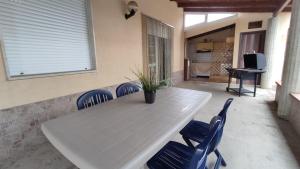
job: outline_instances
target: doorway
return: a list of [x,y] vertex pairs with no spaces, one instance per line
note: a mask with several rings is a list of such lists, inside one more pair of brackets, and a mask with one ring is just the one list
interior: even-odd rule
[[167,39],[161,37],[150,35],[148,35],[148,67],[155,78],[160,82],[167,80],[170,78],[171,68],[171,57],[169,52],[170,48],[170,44]]
[[171,57],[172,59],[172,52],[173,48],[172,44],[173,34],[174,28],[157,20],[150,17],[143,15],[143,40],[144,62],[144,73],[151,77],[154,77],[158,83],[164,82],[170,85],[171,81],[171,74],[172,70],[171,66],[172,62]]
[[230,25],[225,27],[224,27],[201,34],[188,38],[187,43],[187,57],[190,63],[188,66],[190,79],[192,80],[206,82],[224,83],[228,81],[228,73],[226,68],[232,68],[233,57],[234,41],[235,29],[235,25]]
[[238,68],[244,68],[244,60],[243,56],[244,54],[257,53],[264,53],[266,31],[256,31],[254,32],[245,32],[240,34],[239,54],[238,57]]
[[[264,29],[263,31],[245,32],[240,34],[239,54],[238,57],[238,68],[244,68],[244,59],[243,55],[245,54],[258,53],[264,53],[265,42],[266,32]],[[259,76],[257,80],[257,85],[260,85],[261,81],[261,76]],[[253,84],[253,81],[244,81],[245,84]],[[240,82],[238,81],[237,81],[238,83]]]

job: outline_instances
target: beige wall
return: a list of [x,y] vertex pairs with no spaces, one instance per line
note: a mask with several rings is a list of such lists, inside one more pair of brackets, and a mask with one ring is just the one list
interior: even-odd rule
[[80,92],[102,87],[109,86],[127,81],[126,77],[134,78],[130,70],[137,68],[142,69],[142,33],[141,12],[175,27],[173,69],[174,72],[183,70],[184,44],[183,19],[183,13],[182,9],[177,8],[176,3],[168,0],[137,0],[140,10],[138,14],[126,21],[124,17],[124,5],[122,0],[92,0],[93,22],[96,44],[96,52],[97,72],[58,76],[21,80],[7,81],[2,56],[0,60],[0,109],[12,107],[25,104]]
[[[253,31],[266,30],[267,28],[268,23],[268,19],[272,17],[272,13],[238,13],[236,17],[230,17],[230,18],[206,24],[201,24],[199,25],[185,30],[185,36],[186,38],[190,37],[210,31],[226,26],[233,24],[236,24],[235,33],[234,49],[233,60],[233,67],[237,67],[239,47],[240,35],[243,32],[248,32]],[[258,20],[262,20],[263,24],[262,28],[256,29],[248,29],[248,22],[254,21],[258,21]]]

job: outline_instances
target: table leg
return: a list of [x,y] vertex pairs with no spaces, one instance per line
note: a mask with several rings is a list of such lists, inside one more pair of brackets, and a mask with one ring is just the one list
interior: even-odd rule
[[228,86],[226,89],[227,92],[229,92],[231,82],[232,78],[231,73],[229,73]]
[[243,86],[243,77],[241,75],[240,79],[239,92],[239,96],[240,98],[241,94]]
[[258,74],[256,72],[255,74],[254,77],[255,75],[254,80],[254,90],[253,97],[256,97],[256,93],[257,83],[257,78]]

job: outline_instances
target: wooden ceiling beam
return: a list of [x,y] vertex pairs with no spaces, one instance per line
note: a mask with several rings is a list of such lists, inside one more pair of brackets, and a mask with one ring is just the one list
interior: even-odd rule
[[206,7],[202,8],[184,8],[184,11],[187,12],[275,12],[273,11],[277,8],[271,7],[258,7],[254,8],[250,7],[251,8],[247,7],[246,8],[236,7],[238,8],[234,7],[218,8],[212,8],[214,7],[209,8],[205,8]]
[[241,2],[239,3],[246,2],[258,2],[256,3],[263,2],[276,3],[280,3],[284,0],[169,0],[172,1],[176,1],[178,3],[191,3],[206,2],[212,2],[216,3],[229,2]]
[[291,4],[292,0],[285,0],[278,6],[280,7],[276,8],[273,14],[274,18],[275,17],[280,13],[283,11]]
[[281,12],[291,12],[292,11],[292,7],[287,7]]
[[185,2],[178,2],[178,7],[189,8],[206,7],[244,7],[254,7],[252,8],[259,7],[277,7],[281,4],[277,3],[271,3],[268,1],[238,1],[240,2],[234,1],[220,2],[208,1],[210,2],[204,1],[197,1],[193,2],[187,1]]
[[275,15],[283,11],[291,11],[291,7],[290,5],[292,0],[169,0],[176,2],[178,6],[184,8],[185,13],[186,12],[271,12]]

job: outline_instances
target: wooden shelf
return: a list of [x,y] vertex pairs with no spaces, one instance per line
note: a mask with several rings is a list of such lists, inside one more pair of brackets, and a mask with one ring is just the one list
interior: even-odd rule
[[205,51],[197,50],[196,53],[211,53],[213,51]]

